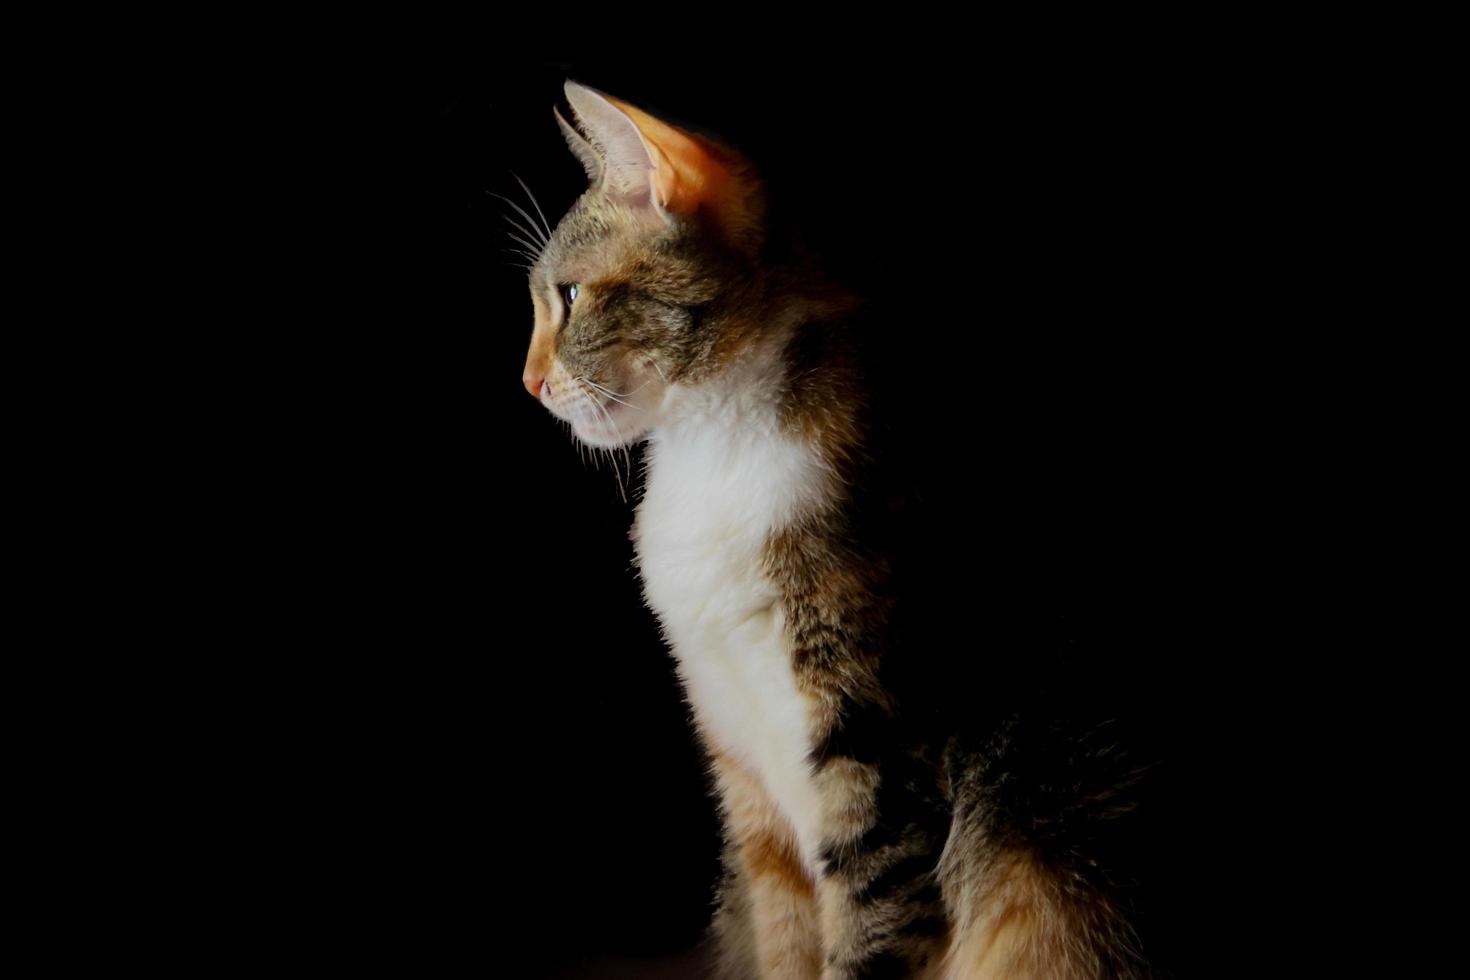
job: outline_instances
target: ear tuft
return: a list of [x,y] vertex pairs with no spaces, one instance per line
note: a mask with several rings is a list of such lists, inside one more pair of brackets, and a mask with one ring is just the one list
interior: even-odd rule
[[596,183],[600,180],[602,173],[602,161],[594,147],[565,119],[557,108],[553,107],[554,114],[568,146],[583,166],[591,182]]

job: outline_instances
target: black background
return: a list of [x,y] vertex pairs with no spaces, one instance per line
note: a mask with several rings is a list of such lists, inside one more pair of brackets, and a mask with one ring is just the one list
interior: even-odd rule
[[[1300,889],[1257,844],[1263,826],[1302,863],[1314,848],[1291,817],[1303,747],[1285,723],[1317,655],[1300,609],[1305,532],[1295,533],[1297,453],[1258,284],[1272,273],[1257,225],[1280,144],[1272,124],[1249,115],[1251,70],[1198,71],[1205,43],[1159,50],[1117,38],[973,39],[936,29],[914,38],[747,43],[726,54],[661,42],[636,52],[583,43],[545,55],[386,46],[349,59],[298,105],[280,154],[302,201],[280,230],[286,273],[315,287],[243,344],[269,366],[261,397],[263,467],[241,467],[250,502],[240,522],[268,557],[240,632],[276,650],[250,679],[268,693],[254,732],[274,750],[261,822],[289,853],[284,901],[296,929],[325,934],[366,961],[430,972],[469,960],[536,977],[589,958],[664,956],[690,947],[708,921],[718,830],[671,662],[641,601],[627,533],[632,514],[607,463],[592,467],[519,384],[532,311],[497,193],[525,203],[512,171],[529,183],[552,224],[586,184],[550,113],[570,77],[741,147],[759,163],[779,201],[806,214],[834,272],[864,286],[879,304],[892,408],[907,436],[905,461],[932,503],[919,529],[956,605],[1041,589],[1104,689],[1174,761],[1158,827],[1174,917],[1160,942],[1191,974],[1251,956],[1238,943],[1242,902],[1255,922]],[[968,662],[956,683],[985,683],[986,663]]]

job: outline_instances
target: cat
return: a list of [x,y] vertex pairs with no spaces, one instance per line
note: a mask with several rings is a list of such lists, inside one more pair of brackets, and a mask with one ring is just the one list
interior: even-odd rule
[[863,296],[824,277],[817,256],[775,241],[768,193],[754,164],[724,142],[666,122],[611,95],[568,80],[569,116],[554,115],[568,146],[587,172],[589,188],[529,256],[534,325],[522,379],[527,390],[584,443],[610,452],[644,442],[646,479],[630,532],[646,600],[658,617],[707,758],[724,830],[724,873],[711,932],[723,978],[821,978],[1140,977],[1154,975],[1113,848],[1134,807],[1148,769],[1129,758],[1106,725],[1066,727],[1004,701],[1011,681],[977,687],[949,681],[918,602],[906,606],[904,591],[925,593],[940,576],[907,573],[902,501],[883,442],[884,420],[859,338],[872,313]]

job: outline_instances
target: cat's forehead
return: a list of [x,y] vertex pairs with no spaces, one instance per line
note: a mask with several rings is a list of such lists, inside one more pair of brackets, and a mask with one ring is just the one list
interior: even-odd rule
[[618,233],[616,212],[600,200],[599,196],[590,192],[577,199],[558,224],[552,240],[566,250],[597,245]]
[[577,201],[558,224],[542,257],[541,265],[547,274],[566,278],[585,279],[617,273],[621,269],[637,265],[657,246],[655,230],[625,209],[609,204],[597,195],[589,193]]

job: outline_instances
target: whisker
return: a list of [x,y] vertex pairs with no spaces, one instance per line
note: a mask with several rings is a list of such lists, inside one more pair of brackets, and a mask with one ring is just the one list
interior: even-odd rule
[[[621,499],[626,503],[627,497],[621,470],[617,467],[616,457],[610,447],[599,447],[607,456],[613,468]],[[612,428],[616,435],[621,436],[620,429],[605,408],[594,401],[594,407],[602,416]]]
[[521,256],[532,261],[526,266],[530,269],[538,257],[528,252],[524,249],[503,248],[501,251],[507,253]]
[[[583,389],[583,394],[592,404],[595,410],[599,412],[611,428],[615,435],[621,436],[620,428],[607,410]],[[627,500],[626,493],[623,484],[622,475],[616,464],[616,458],[608,447],[598,447],[605,452],[613,466],[621,497],[626,504]]]
[[655,369],[655,370],[666,385],[669,383],[667,378],[655,360],[651,357],[646,356],[642,359]]
[[[491,191],[486,190],[486,193],[505,201],[507,203],[526,219],[529,224],[535,226],[535,220],[522,208],[512,199],[504,195]],[[539,234],[532,237],[543,237]]]
[[631,403],[624,401],[620,397],[604,387],[584,377],[580,379],[595,389],[607,395],[612,400],[627,407],[631,408],[635,407]]
[[530,189],[522,179],[513,171],[510,171],[512,175],[517,181],[525,192],[528,198],[537,212],[541,217],[542,223],[546,230],[546,236],[549,241],[552,234],[550,225]]
[[626,397],[630,397],[640,391],[650,383],[651,379],[632,391],[633,392],[621,393],[615,392],[610,389],[595,382],[585,376],[579,376],[580,379],[591,385],[596,389],[614,398]]
[[502,214],[503,219],[514,228],[533,239],[542,240],[540,231],[528,228],[522,223],[517,221],[511,216],[507,214]]
[[514,233],[507,233],[512,239],[525,246],[536,254],[537,258],[540,258],[541,248],[532,244]]
[[[621,439],[622,435],[620,427],[604,406],[583,387],[578,378],[573,378],[574,385],[582,396],[606,421],[614,434]],[[628,502],[626,488],[624,484],[621,470],[617,467],[616,458],[607,447],[597,447],[607,451],[608,458],[612,463],[621,498],[624,503]],[[631,460],[629,460],[629,477],[631,480]],[[624,455],[627,456],[627,447],[623,446]]]

